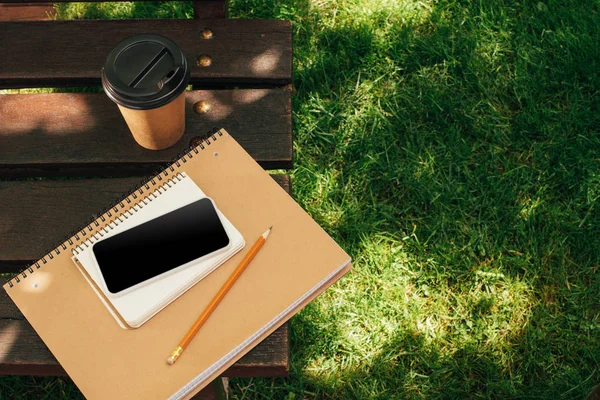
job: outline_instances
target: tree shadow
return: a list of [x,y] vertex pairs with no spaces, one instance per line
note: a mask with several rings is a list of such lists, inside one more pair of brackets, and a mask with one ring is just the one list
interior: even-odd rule
[[[378,374],[396,376],[371,392],[389,398],[419,395],[426,397],[581,397],[596,383],[600,348],[593,339],[597,330],[598,306],[592,295],[600,289],[596,272],[600,257],[600,219],[594,211],[598,204],[598,116],[592,113],[600,83],[591,69],[598,66],[592,19],[576,20],[590,4],[568,10],[561,6],[544,10],[544,4],[527,2],[521,5],[491,4],[463,8],[433,7],[426,20],[389,29],[386,48],[371,25],[359,22],[333,27],[319,26],[317,33],[296,39],[306,46],[309,40],[318,43],[320,53],[308,62],[296,59],[295,117],[297,161],[293,176],[296,196],[306,210],[358,261],[366,251],[359,245],[364,239],[383,234],[404,245],[414,258],[411,280],[434,291],[451,290],[464,294],[483,277],[494,276],[498,283],[486,285],[487,290],[504,288],[510,297],[517,288],[524,303],[508,309],[525,316],[520,325],[511,322],[500,347],[490,349],[488,341],[473,334],[470,340],[459,341],[459,323],[448,340],[456,340],[453,351],[442,354],[439,346],[413,339],[414,359],[424,358],[422,375],[437,378],[405,388],[411,370],[375,355],[367,364],[378,364]],[[361,366],[355,371],[341,360],[344,354],[330,350],[328,358],[344,365],[338,376],[343,383],[309,378],[306,368],[314,363],[321,348],[313,345],[317,333],[296,349],[302,369],[293,371],[292,380],[306,384],[304,392],[317,398],[356,398],[352,384],[365,383],[372,370]],[[384,352],[402,351],[412,339],[409,332],[389,341]],[[375,276],[393,264],[369,265],[357,261],[353,275],[369,268]],[[470,21],[488,20],[491,26],[479,32]],[[312,319],[342,324],[341,320],[317,313]],[[282,397],[295,388],[280,381],[283,389],[274,393]],[[342,332],[328,326],[326,334],[341,339]],[[466,304],[473,312],[487,305],[474,302]],[[301,313],[297,325],[308,324]],[[554,55],[558,45],[562,45],[561,57]]]

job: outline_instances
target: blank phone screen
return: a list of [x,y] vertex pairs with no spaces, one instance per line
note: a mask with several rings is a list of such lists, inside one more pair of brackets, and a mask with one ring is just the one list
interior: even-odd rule
[[116,294],[135,285],[160,275],[191,261],[212,253],[229,245],[229,238],[210,199],[205,198],[161,216],[94,244],[93,251],[109,292]]

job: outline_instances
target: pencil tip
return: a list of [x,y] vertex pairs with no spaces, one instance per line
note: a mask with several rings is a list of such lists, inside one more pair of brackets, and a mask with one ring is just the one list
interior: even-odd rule
[[270,233],[273,227],[272,225],[270,228],[265,231],[262,235],[265,240],[266,240]]

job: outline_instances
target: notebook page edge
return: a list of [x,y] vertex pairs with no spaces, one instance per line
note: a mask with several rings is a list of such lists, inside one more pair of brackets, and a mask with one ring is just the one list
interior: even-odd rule
[[236,356],[242,357],[240,354],[254,343],[258,344],[259,340],[267,336],[288,320],[302,308],[348,272],[351,268],[351,258],[348,258],[342,265],[337,268],[308,292],[289,306],[280,314],[270,321],[247,339],[232,350],[210,367],[194,378],[177,392],[172,395],[168,400],[178,400],[185,399],[197,389],[202,390],[198,387],[208,380],[223,371],[236,361]]

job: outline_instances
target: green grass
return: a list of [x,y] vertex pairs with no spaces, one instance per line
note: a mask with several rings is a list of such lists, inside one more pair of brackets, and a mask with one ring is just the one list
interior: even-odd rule
[[[583,398],[600,379],[600,96],[600,3],[596,1],[516,1],[298,0],[232,0],[232,17],[291,19],[294,23],[294,124],[296,165],[293,174],[295,198],[354,258],[354,270],[291,320],[291,375],[284,379],[232,379],[232,399],[560,398]],[[173,5],[61,5],[61,17],[191,16],[189,3]],[[33,393],[31,398],[71,398],[75,392],[66,379],[39,379],[41,390],[30,389],[32,378],[0,378],[0,391],[18,399],[17,393]]]

